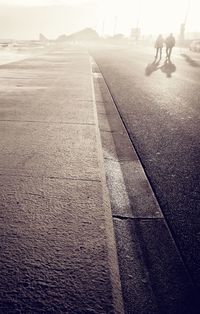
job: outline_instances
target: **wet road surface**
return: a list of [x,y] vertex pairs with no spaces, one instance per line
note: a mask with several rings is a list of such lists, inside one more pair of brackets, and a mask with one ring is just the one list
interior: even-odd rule
[[[174,49],[172,57],[172,63],[167,63],[164,58],[158,63],[154,62],[154,51],[150,49],[139,49],[114,47],[110,48],[92,49],[91,53],[97,63],[111,93],[120,115],[127,130],[133,145],[136,150],[166,220],[171,233],[196,291],[200,289],[200,201],[200,167],[199,163],[200,131],[200,59],[199,54],[190,53],[184,50]],[[151,242],[151,233],[157,229],[152,229],[148,235]]]

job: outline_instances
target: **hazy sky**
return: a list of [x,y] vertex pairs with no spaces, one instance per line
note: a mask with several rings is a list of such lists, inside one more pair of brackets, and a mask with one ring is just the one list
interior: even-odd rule
[[97,30],[101,34],[107,35],[112,35],[114,30],[114,23],[116,32],[124,33],[129,36],[131,27],[136,27],[137,23],[141,26],[143,33],[159,33],[178,32],[180,27],[180,23],[183,22],[189,1],[191,3],[189,13],[187,27],[187,31],[200,31],[200,21],[199,17],[200,7],[200,0],[120,0],[0,0],[0,38],[11,38],[26,39],[30,38],[37,39],[40,32],[50,38],[54,38],[61,34],[66,33],[68,34],[79,30],[86,27],[91,27]]

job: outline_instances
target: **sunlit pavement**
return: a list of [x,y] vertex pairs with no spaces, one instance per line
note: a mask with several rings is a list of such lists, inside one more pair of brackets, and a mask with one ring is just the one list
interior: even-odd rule
[[[154,49],[142,47],[109,47],[100,49],[91,49],[91,53],[97,63],[112,97],[113,105],[117,109],[118,115],[122,121],[128,137],[136,151],[164,216],[159,218],[155,216],[147,217],[149,203],[144,204],[143,212],[138,213],[138,197],[144,198],[142,194],[135,196],[132,192],[135,187],[131,185],[130,177],[134,176],[124,164],[133,160],[128,157],[124,160],[120,160],[120,155],[118,151],[118,163],[112,163],[112,172],[107,168],[107,178],[111,195],[111,202],[114,213],[114,221],[118,247],[120,270],[126,313],[199,313],[199,307],[196,303],[196,295],[199,295],[200,281],[200,274],[199,267],[200,263],[199,244],[200,218],[199,214],[200,176],[199,156],[200,122],[199,100],[200,96],[200,69],[199,54],[176,48],[172,52],[171,62],[166,62],[164,50],[162,60],[154,62]],[[126,210],[122,211],[117,202],[121,187],[116,190],[114,173],[122,173],[122,193],[125,189]],[[114,133],[123,133],[115,127],[110,134],[115,144],[119,143],[119,136]],[[106,163],[111,149],[105,143],[104,154]],[[115,125],[108,109],[106,113],[111,126]],[[146,191],[142,180],[140,186]]]
[[161,62],[154,62],[154,48],[116,47],[94,50],[90,52],[95,60],[90,59],[87,51],[76,47],[56,47],[53,51],[37,57],[1,66],[0,94],[0,217],[1,256],[0,263],[0,313],[29,313],[71,313],[75,314],[94,313],[185,314],[200,313],[196,298],[200,280],[199,268],[200,260],[198,247],[199,231],[199,121],[199,55],[174,49],[171,63],[166,63],[164,52]]
[[89,56],[87,52],[78,48],[71,49],[57,48],[46,54],[21,61],[0,66],[0,152],[0,274],[0,314],[21,313],[27,314],[46,313],[123,313],[115,244],[111,216],[111,212],[105,190],[105,183],[101,159],[101,153],[95,110]]

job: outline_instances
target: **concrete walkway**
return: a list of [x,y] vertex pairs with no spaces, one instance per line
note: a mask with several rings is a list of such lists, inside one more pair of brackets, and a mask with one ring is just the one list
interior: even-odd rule
[[107,194],[98,126],[93,92],[91,66],[88,53],[79,49],[75,49],[67,48],[57,48],[43,55],[21,61],[0,66],[0,211],[0,313],[22,313],[26,314],[47,313],[68,313],[72,314],[97,313],[123,313],[123,308],[116,250],[110,207]]

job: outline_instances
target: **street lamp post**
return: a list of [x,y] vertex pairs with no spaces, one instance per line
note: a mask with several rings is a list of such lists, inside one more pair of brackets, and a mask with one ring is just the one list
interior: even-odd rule
[[181,24],[180,31],[180,43],[181,45],[184,44],[185,38],[185,31],[186,25],[188,18],[189,13],[191,5],[191,0],[188,0],[188,2],[185,15],[184,23]]
[[105,29],[105,19],[103,19],[102,28],[102,39],[104,37]]

